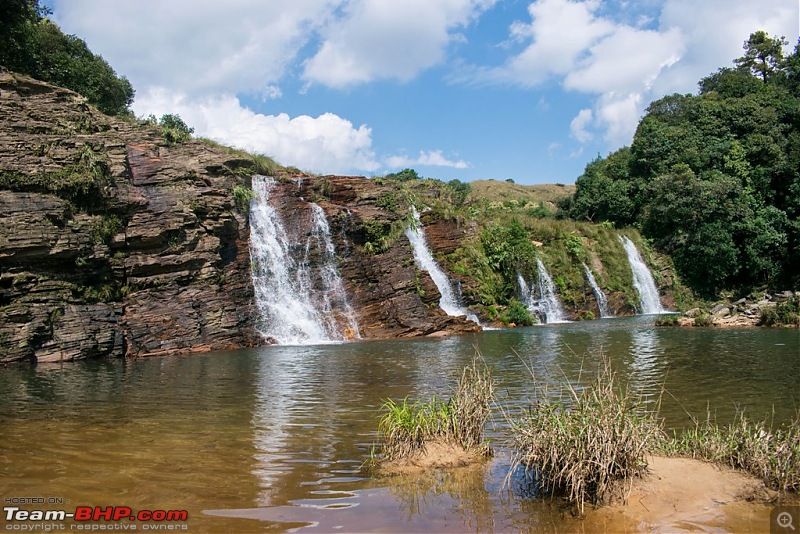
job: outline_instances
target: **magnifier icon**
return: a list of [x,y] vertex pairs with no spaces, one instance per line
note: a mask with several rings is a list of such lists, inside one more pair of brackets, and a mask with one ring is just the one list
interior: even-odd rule
[[776,518],[778,526],[785,529],[790,527],[792,531],[795,531],[795,527],[793,525],[793,520],[792,515],[788,512],[781,512]]

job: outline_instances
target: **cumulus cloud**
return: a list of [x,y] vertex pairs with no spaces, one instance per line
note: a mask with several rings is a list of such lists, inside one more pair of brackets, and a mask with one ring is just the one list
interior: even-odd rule
[[403,156],[393,156],[386,159],[386,165],[390,168],[398,168],[409,167],[417,165],[448,167],[459,169],[469,168],[469,164],[463,160],[453,161],[446,158],[443,154],[441,150],[434,150],[432,151],[420,151],[419,156],[414,159]]
[[198,2],[194,0],[138,0],[134,2],[95,0],[55,0],[55,20],[68,32],[80,35],[94,51],[98,51],[120,72],[124,73],[137,89],[152,87],[166,87],[191,95],[200,95],[222,92],[274,93],[275,84],[295,60],[299,51],[309,40],[315,29],[341,1],[331,0],[232,0],[225,2]]
[[463,41],[463,37],[452,30],[466,25],[493,4],[495,0],[406,0],[393,2],[382,0],[352,0],[345,7],[341,16],[330,19],[321,32],[324,40],[315,55],[306,61],[303,76],[309,82],[340,88],[369,81],[388,78],[407,81],[422,71],[442,62],[449,44]]
[[793,45],[798,35],[798,6],[796,2],[777,2],[755,3],[749,0],[664,0],[657,18],[637,14],[634,20],[625,20],[625,13],[610,9],[598,0],[536,0],[528,6],[529,22],[516,21],[509,29],[510,41],[523,45],[523,49],[499,66],[466,69],[461,81],[508,84],[533,87],[553,79],[559,80],[564,88],[594,96],[593,110],[583,109],[571,122],[571,135],[580,142],[592,141],[593,137],[587,127],[591,124],[602,131],[606,141],[614,145],[629,143],[645,106],[651,101],[673,92],[694,92],[699,79],[726,65],[742,54],[742,43],[752,31],[763,29],[774,35],[785,35]]
[[357,128],[349,121],[331,113],[325,113],[317,117],[303,115],[292,118],[286,114],[268,115],[256,113],[242,106],[236,96],[230,95],[197,98],[155,87],[137,98],[135,109],[138,113],[160,115],[166,113],[178,113],[187,123],[195,128],[195,134],[223,141],[237,147],[269,155],[284,165],[296,166],[308,171],[332,173],[345,173],[354,170],[372,172],[379,167],[372,149],[372,130],[363,124]]

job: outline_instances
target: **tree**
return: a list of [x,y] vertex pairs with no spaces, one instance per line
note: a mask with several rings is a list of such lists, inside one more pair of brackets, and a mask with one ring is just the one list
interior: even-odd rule
[[0,5],[0,64],[14,71],[73,90],[87,97],[88,101],[107,114],[125,114],[133,100],[134,91],[129,81],[124,76],[120,78],[102,57],[91,52],[84,41],[73,35],[65,35],[56,24],[46,18],[49,10],[39,6],[38,0],[1,0]]
[[763,83],[767,83],[768,78],[781,68],[783,60],[783,46],[788,44],[784,36],[771,38],[764,30],[759,30],[751,34],[747,41],[744,42],[745,55],[733,61],[736,65],[750,70],[753,74],[762,78]]

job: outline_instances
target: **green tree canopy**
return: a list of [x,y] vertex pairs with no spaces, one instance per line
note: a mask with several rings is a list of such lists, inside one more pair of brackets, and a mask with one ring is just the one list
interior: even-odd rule
[[83,95],[104,113],[117,115],[127,113],[134,96],[134,90],[127,78],[118,76],[102,57],[91,52],[83,40],[73,35],[65,35],[56,24],[46,18],[48,11],[39,6],[38,0],[3,0],[0,4],[0,64],[7,68],[75,91]]
[[709,296],[722,289],[746,288],[766,284],[797,287],[800,283],[800,222],[800,97],[798,77],[800,70],[800,43],[788,57],[783,57],[784,38],[773,38],[761,31],[753,33],[745,43],[745,56],[735,60],[736,68],[723,68],[699,81],[698,95],[669,95],[650,104],[639,124],[631,146],[590,162],[576,184],[576,191],[568,211],[572,218],[640,227],[659,249],[672,255],[679,272],[696,291]]

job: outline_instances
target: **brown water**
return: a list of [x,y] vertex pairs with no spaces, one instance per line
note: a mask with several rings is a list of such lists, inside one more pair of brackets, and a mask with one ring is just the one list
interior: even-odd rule
[[[670,428],[690,424],[689,414],[704,417],[708,409],[723,423],[742,408],[752,417],[786,421],[800,408],[800,333],[796,330],[740,330],[653,328],[648,318],[597,321],[483,333],[466,337],[299,347],[277,347],[181,357],[0,369],[0,497],[61,497],[68,512],[76,506],[128,506],[134,509],[189,510],[187,525],[192,532],[267,532],[288,530],[338,532],[368,531],[437,532],[490,531],[583,532],[589,524],[572,518],[553,502],[530,497],[515,478],[504,486],[509,464],[503,417],[497,417],[489,431],[498,455],[485,466],[451,472],[434,472],[411,478],[370,478],[360,466],[369,459],[381,403],[388,398],[426,399],[432,394],[446,394],[476,351],[480,351],[499,383],[500,402],[510,413],[524,408],[535,396],[528,369],[532,368],[538,380],[555,385],[565,376],[576,384],[587,381],[602,349],[620,375],[639,391],[656,399],[663,385],[662,414]],[[768,530],[769,509],[744,514],[722,530]],[[635,531],[637,526],[620,520],[602,529]]]

